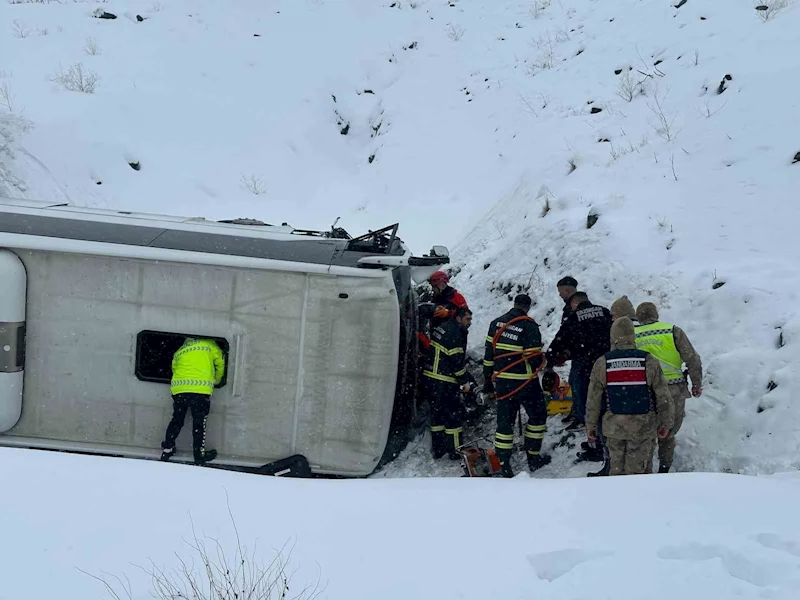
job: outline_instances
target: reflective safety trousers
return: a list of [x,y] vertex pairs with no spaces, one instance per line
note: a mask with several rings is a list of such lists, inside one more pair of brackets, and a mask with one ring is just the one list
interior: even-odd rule
[[225,361],[221,350],[215,342],[210,340],[187,339],[181,348],[174,354],[172,362],[172,377],[170,391],[172,395],[184,393],[194,393],[212,395],[214,386],[220,382],[223,376],[225,368]]

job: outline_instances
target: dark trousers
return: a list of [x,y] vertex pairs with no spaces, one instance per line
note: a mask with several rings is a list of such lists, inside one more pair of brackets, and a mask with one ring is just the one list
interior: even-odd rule
[[[497,401],[497,428],[495,436],[495,449],[498,457],[503,464],[507,464],[513,452],[513,430],[521,405],[524,409],[529,418],[524,429],[524,446],[529,459],[539,455],[546,430],[547,411],[539,381],[533,381],[513,396]],[[520,385],[522,381],[497,379],[495,383],[496,391],[499,397],[511,392]]]
[[588,369],[586,364],[574,360],[570,374],[573,402],[573,410],[576,420],[585,424],[587,400],[591,373],[592,364],[588,364]]
[[162,444],[162,448],[171,449],[175,447],[176,440],[183,426],[187,410],[191,410],[193,425],[193,450],[196,459],[202,457],[205,451],[206,423],[210,408],[210,396],[196,393],[182,393],[173,396],[173,416],[167,428],[165,440]]
[[461,437],[465,415],[465,411],[459,395],[459,385],[440,381],[424,376],[425,382],[426,396],[430,402],[431,408],[431,421],[432,453],[436,459],[446,454],[455,454],[456,449],[462,444]]

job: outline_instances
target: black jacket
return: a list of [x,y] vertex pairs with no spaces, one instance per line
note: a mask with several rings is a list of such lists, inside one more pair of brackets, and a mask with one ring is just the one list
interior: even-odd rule
[[[531,317],[518,321],[505,328],[499,337],[497,345],[493,346],[494,337],[498,330],[515,318],[526,316],[525,312],[520,309],[515,308],[491,322],[485,342],[484,367],[485,388],[492,389],[491,379],[493,372],[502,370],[509,365],[523,357],[519,354],[503,358],[498,358],[505,354],[525,350],[541,350],[542,340],[538,324]],[[537,355],[513,367],[509,368],[507,372],[498,375],[499,379],[517,380],[521,382],[527,379],[541,365],[542,355]]]
[[564,321],[546,353],[549,362],[559,362],[559,358],[568,354],[571,359],[579,364],[580,368],[590,372],[595,361],[601,356],[610,351],[610,333],[612,321],[610,311],[604,307],[594,305],[589,302],[584,302],[578,306],[576,311],[569,314],[568,318]]
[[439,382],[454,384],[464,384],[472,380],[471,376],[466,370],[466,359],[467,333],[455,319],[450,319],[433,328],[431,336],[431,347],[426,357],[423,376]]
[[567,300],[563,309],[562,314],[561,320],[561,324],[562,326],[572,313],[571,305],[569,301],[570,300]]

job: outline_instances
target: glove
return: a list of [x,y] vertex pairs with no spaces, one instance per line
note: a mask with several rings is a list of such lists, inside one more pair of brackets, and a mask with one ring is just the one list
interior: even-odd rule
[[464,393],[470,393],[474,387],[474,383],[470,382],[467,383],[462,385],[460,390]]
[[450,311],[446,307],[442,306],[437,306],[433,314],[434,318],[441,319],[446,319],[450,317]]
[[657,431],[658,437],[660,439],[665,439],[669,435],[670,429],[666,427],[659,427]]

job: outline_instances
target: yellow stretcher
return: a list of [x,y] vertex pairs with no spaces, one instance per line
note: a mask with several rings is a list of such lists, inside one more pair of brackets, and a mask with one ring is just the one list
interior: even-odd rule
[[549,416],[560,414],[565,414],[570,412],[572,407],[572,397],[571,388],[568,382],[560,385],[556,392],[552,393],[545,392],[544,397],[547,404],[547,412]]

